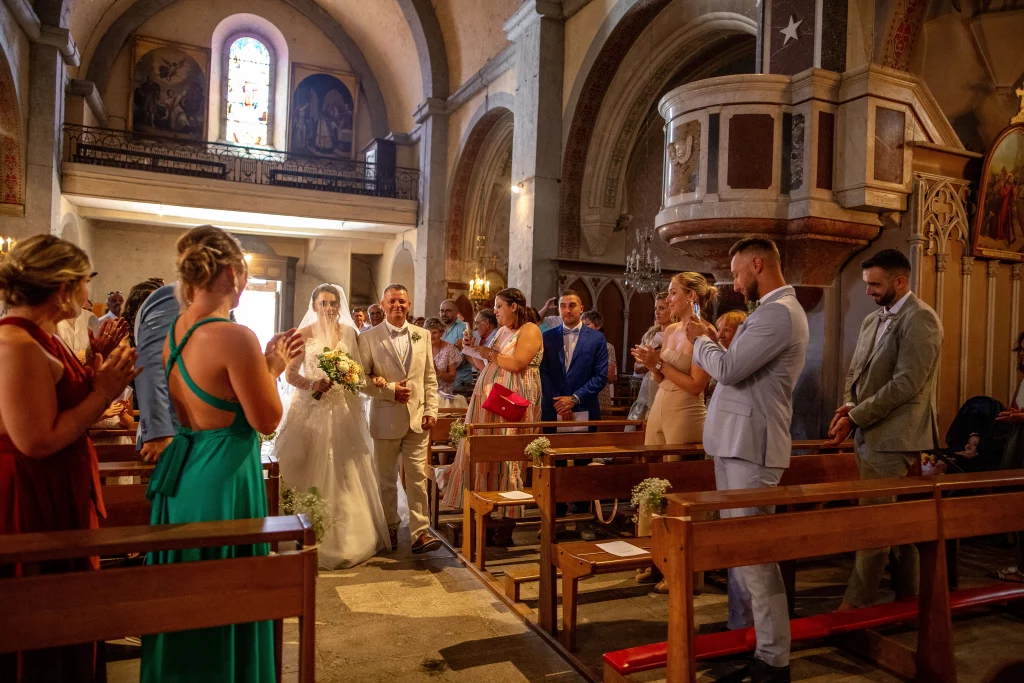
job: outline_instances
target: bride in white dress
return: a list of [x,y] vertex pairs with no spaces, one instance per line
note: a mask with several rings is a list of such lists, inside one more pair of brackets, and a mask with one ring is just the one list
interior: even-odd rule
[[[321,284],[312,293],[310,308],[300,326],[299,332],[305,340],[305,353],[286,368],[285,379],[294,389],[290,405],[277,435],[274,452],[279,461],[283,481],[301,493],[314,486],[330,509],[335,521],[325,532],[318,549],[320,566],[329,569],[349,567],[365,561],[381,549],[389,548],[388,528],[380,499],[376,470],[372,457],[372,444],[365,416],[363,396],[332,385],[318,366],[316,356],[326,348],[347,352],[361,364],[357,335],[343,290],[336,285]],[[312,398],[315,391],[325,391],[320,401]]]

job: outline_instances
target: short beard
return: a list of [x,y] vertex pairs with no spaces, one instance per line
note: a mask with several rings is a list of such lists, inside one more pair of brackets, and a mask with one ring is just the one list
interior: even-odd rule
[[880,306],[887,307],[891,305],[896,298],[896,292],[895,288],[890,286],[886,293],[883,295],[878,303]]
[[747,286],[744,292],[744,297],[747,302],[754,302],[760,299],[758,284],[756,280],[753,283]]

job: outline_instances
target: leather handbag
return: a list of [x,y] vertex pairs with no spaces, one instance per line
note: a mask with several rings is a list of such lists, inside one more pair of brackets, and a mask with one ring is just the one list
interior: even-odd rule
[[502,417],[509,422],[517,422],[522,420],[530,401],[501,384],[495,383],[483,404],[484,409]]

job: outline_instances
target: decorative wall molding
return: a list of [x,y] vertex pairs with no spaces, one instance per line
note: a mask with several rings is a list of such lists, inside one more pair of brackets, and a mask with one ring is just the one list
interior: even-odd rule
[[51,45],[59,50],[66,64],[77,68],[80,64],[80,55],[77,47],[67,28],[55,26],[44,25],[28,0],[6,0],[7,5],[19,26],[26,35],[30,42]]
[[[1016,344],[1019,328],[1020,287],[1022,274],[1024,270],[1024,264],[1016,263],[1011,266],[1011,292],[1010,315],[1010,341],[1009,345],[1012,349]],[[1018,363],[1016,354],[1011,353],[1009,358],[1008,379],[1008,403],[1014,399],[1017,388]]]
[[506,48],[490,59],[472,76],[447,98],[448,111],[453,112],[484,90],[500,76],[515,66],[516,62],[516,48],[514,44],[509,44]]
[[995,336],[994,330],[995,324],[995,307],[997,279],[1001,265],[999,261],[988,261],[987,269],[988,283],[987,291],[986,332],[986,343],[984,377],[984,394],[992,397]]
[[81,79],[68,79],[65,89],[66,94],[82,97],[85,101],[100,127],[109,127],[108,117],[102,97],[95,85],[92,81]]
[[967,397],[968,355],[970,309],[970,297],[971,279],[975,259],[970,256],[961,256],[961,265],[962,288],[960,318],[960,351],[958,393],[958,401],[961,406],[966,401]]

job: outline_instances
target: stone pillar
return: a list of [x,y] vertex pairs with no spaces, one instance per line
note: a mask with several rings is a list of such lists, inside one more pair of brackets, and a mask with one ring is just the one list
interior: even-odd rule
[[35,42],[30,45],[30,79],[28,129],[26,152],[25,197],[25,216],[22,228],[26,235],[53,233],[59,228],[61,191],[60,186],[60,169],[63,135],[62,126],[64,111],[65,67],[64,58],[59,48],[49,44]]
[[420,206],[415,255],[415,300],[412,308],[417,315],[438,310],[441,302],[446,298],[445,271],[446,194],[447,190],[446,173],[449,120],[446,102],[442,99],[432,98],[424,101],[413,115],[419,126],[420,183],[419,200]]
[[509,233],[509,286],[520,288],[533,306],[556,293],[556,266],[553,259],[557,257],[561,164],[561,125],[564,60],[564,24],[560,0],[527,0],[504,26],[509,39],[516,45],[516,87],[514,101],[515,133],[513,143],[511,182],[521,190],[513,193]]

